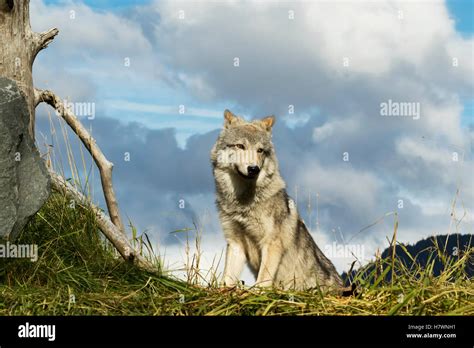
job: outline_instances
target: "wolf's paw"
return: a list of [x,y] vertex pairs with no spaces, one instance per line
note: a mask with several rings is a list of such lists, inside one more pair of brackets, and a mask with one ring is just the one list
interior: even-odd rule
[[230,289],[235,288],[239,288],[243,287],[245,283],[244,282],[243,280],[233,281],[235,280],[223,280],[219,283],[219,287],[224,288]]

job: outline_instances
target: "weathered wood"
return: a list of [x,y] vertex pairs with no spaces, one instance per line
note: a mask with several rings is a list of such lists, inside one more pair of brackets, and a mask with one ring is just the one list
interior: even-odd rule
[[121,219],[117,201],[114,190],[112,180],[112,175],[113,163],[107,160],[100,148],[97,144],[95,140],[74,114],[68,109],[57,95],[50,91],[46,90],[35,89],[35,105],[36,105],[43,101],[53,107],[79,137],[86,148],[92,156],[100,172],[101,182],[108,210],[112,221],[125,236],[125,229]]
[[[2,126],[0,130],[2,141],[0,155],[0,174],[1,178],[0,207],[4,211],[0,215],[7,216],[6,220],[0,218],[2,230],[0,235],[7,238],[15,238],[29,219],[39,209],[50,194],[50,179],[44,163],[41,159],[35,145],[35,110],[34,91],[32,75],[32,65],[37,54],[50,43],[58,32],[56,28],[44,33],[35,33],[31,30],[29,16],[29,0],[0,0],[0,75],[4,89],[0,107],[0,115]],[[10,99],[13,94],[15,100]]]
[[29,130],[30,135],[34,140],[35,110],[34,89],[32,75],[32,67],[36,55],[50,43],[59,32],[56,28],[50,30],[43,33],[34,33],[31,29],[29,15],[29,0],[0,0],[0,76],[9,78],[15,81],[26,98],[30,115]]

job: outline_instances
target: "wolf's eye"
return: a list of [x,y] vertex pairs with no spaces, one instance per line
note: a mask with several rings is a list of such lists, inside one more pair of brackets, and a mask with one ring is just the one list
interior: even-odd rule
[[246,147],[242,144],[235,144],[235,148],[236,146],[239,150],[240,149],[244,150],[245,148]]
[[263,148],[259,148],[257,151],[257,153],[263,153],[264,151],[264,149]]

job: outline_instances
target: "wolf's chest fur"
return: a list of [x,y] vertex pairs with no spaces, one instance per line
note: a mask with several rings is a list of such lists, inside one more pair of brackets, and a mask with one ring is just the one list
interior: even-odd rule
[[[283,180],[278,175],[265,190],[260,189],[254,190],[250,189],[240,195],[237,190],[232,189],[221,182],[217,182],[217,205],[225,236],[228,241],[234,241],[241,245],[249,265],[256,278],[262,261],[263,247],[273,240],[287,240],[290,245],[291,231],[296,230],[297,220],[297,213],[285,190]],[[217,175],[225,184],[229,181]]]
[[230,174],[215,172],[217,194],[217,198],[216,202],[221,218],[229,222],[238,226],[242,233],[246,234],[251,238],[258,242],[276,231],[276,226],[289,216],[291,202],[285,190],[285,186],[283,181],[279,175],[275,176],[270,184],[264,187],[254,187],[240,183],[236,183],[230,178]]

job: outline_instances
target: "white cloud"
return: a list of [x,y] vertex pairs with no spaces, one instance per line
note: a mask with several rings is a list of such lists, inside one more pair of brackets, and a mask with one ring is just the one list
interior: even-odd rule
[[[323,166],[319,163],[313,161],[308,163],[303,163],[302,170],[298,172],[296,182],[300,183],[306,192],[319,193],[320,204],[329,204],[347,207],[356,214],[365,215],[369,212],[372,213],[376,207],[377,197],[381,193],[382,183],[375,175],[367,171],[361,171],[351,168],[350,163],[334,167]],[[333,226],[337,226],[338,222],[334,222]]]
[[[139,57],[151,53],[151,44],[144,36],[139,24],[128,19],[108,12],[97,12],[80,2],[68,1],[58,5],[47,5],[42,1],[32,1],[30,11],[33,31],[44,31],[56,26],[60,30],[59,35],[54,42],[54,51],[60,52],[62,56],[70,58],[75,55],[88,59],[90,63],[95,63],[96,59],[113,56],[122,57]],[[122,59],[118,64],[123,63]]]
[[331,136],[343,137],[348,134],[352,134],[359,131],[359,126],[358,122],[354,119],[348,119],[344,120],[339,120],[331,121],[327,122],[321,126],[313,128],[313,141],[316,143],[322,143],[328,140]]
[[[163,105],[157,104],[141,103],[123,100],[107,100],[105,101],[109,108],[114,109],[125,111],[141,112],[148,113],[152,113],[156,115],[162,115],[166,116],[175,115],[179,115],[179,105]],[[193,107],[187,108],[183,104],[184,108],[184,114],[192,116],[210,118],[217,118],[222,119],[223,111],[219,110],[213,110]]]
[[179,73],[178,76],[179,80],[183,83],[186,89],[192,94],[194,94],[203,99],[207,100],[212,99],[215,95],[215,93],[211,86],[209,86],[204,78],[198,75],[191,76],[187,74],[183,73]]

